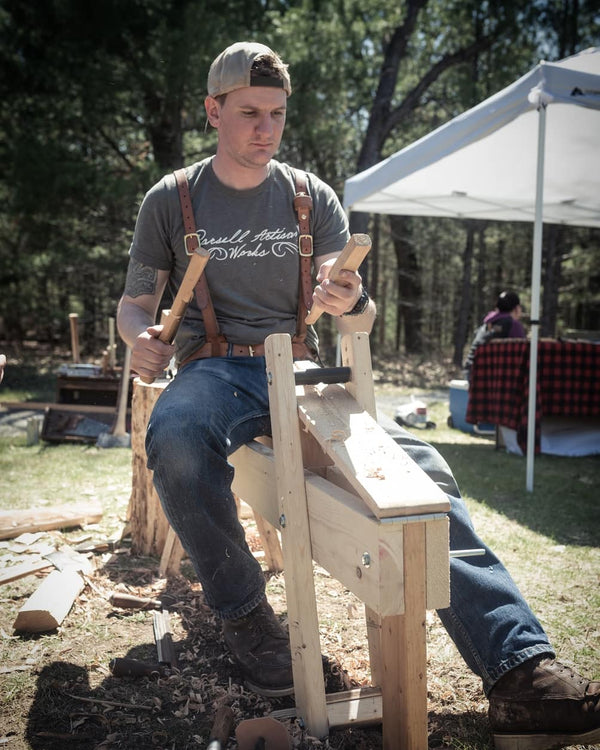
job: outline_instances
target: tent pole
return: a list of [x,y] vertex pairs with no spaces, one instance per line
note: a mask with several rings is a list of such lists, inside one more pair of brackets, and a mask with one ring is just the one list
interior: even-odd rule
[[527,435],[526,490],[532,493],[534,480],[535,428],[537,385],[537,369],[539,330],[542,244],[543,226],[543,195],[546,118],[546,105],[540,101],[538,108],[538,142],[536,184],[536,193],[532,264],[531,327],[528,408]]

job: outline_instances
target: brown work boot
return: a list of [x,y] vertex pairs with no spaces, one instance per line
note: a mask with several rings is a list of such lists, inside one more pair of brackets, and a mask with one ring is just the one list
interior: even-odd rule
[[525,662],[502,677],[491,691],[489,703],[489,716],[496,750],[547,750],[574,745],[588,745],[600,742],[600,682],[591,682],[564,665],[547,656],[539,656]]
[[294,691],[292,671],[291,654],[288,636],[265,597],[258,606],[247,615],[239,619],[223,621],[223,630],[225,642],[234,658],[242,670],[247,687],[257,693],[270,697],[290,696]]

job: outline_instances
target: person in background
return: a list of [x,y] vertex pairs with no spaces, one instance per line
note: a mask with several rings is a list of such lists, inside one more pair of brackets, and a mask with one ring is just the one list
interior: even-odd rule
[[6,357],[4,354],[0,354],[0,383],[2,382],[4,374],[4,369],[6,365]]
[[495,309],[487,313],[481,325],[476,332],[463,367],[465,379],[470,380],[470,373],[477,348],[488,341],[495,338],[526,338],[526,332],[520,321],[522,310],[518,294],[513,291],[504,291],[498,297]]
[[[146,447],[149,467],[165,513],[187,552],[202,585],[205,601],[222,621],[224,641],[249,688],[270,697],[294,692],[289,637],[265,596],[265,573],[248,548],[231,489],[233,470],[227,457],[248,440],[271,432],[263,340],[273,332],[289,332],[295,357],[318,358],[318,341],[312,328],[304,331],[299,277],[304,255],[311,256],[317,282],[311,297],[334,319],[341,333],[371,330],[376,311],[357,272],[345,271],[336,283],[328,278],[330,268],[349,238],[347,217],[334,191],[311,173],[306,173],[305,203],[310,197],[312,247],[302,253],[306,234],[295,205],[297,191],[291,167],[274,159],[282,137],[291,85],[287,67],[273,51],[261,44],[242,41],[225,49],[211,64],[205,103],[208,121],[218,132],[216,155],[186,168],[197,238],[212,255],[205,271],[207,287],[189,307],[174,347],[158,339],[162,327],[154,323],[164,288],[176,292],[188,262],[177,187],[173,175],[167,175],[146,194],[136,222],[124,292],[119,304],[117,320],[121,336],[132,349],[132,369],[147,378],[159,378],[175,353],[179,369],[156,403],[148,424]],[[484,556],[451,558],[451,606],[439,611],[440,618],[469,667],[480,677],[489,700],[491,729],[503,748],[552,748],[600,741],[600,682],[591,682],[555,660],[555,652],[544,630],[500,560],[477,535],[449,466],[433,447],[398,427],[392,437],[448,495],[451,549],[485,548]]]

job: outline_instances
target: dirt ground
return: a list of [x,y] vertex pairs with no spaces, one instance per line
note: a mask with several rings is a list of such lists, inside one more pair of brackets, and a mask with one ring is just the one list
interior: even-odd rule
[[[128,538],[113,549],[92,553],[94,571],[86,578],[86,586],[58,631],[36,635],[14,634],[12,626],[18,609],[41,582],[42,573],[4,585],[0,592],[0,677],[6,691],[0,700],[0,744],[12,750],[123,749],[153,748],[177,750],[207,747],[216,711],[225,704],[233,710],[235,722],[293,708],[293,698],[265,699],[247,690],[224,645],[219,623],[205,604],[202,591],[187,560],[183,562],[180,575],[167,580],[158,576],[158,559],[132,555]],[[466,669],[434,612],[427,613],[428,648],[429,748],[491,748],[486,719],[487,704],[478,680]],[[319,566],[315,566],[315,583],[327,692],[371,684],[363,604]],[[115,608],[108,599],[114,591],[161,600],[168,613],[178,665],[151,676],[115,677],[111,672],[111,661],[122,656],[156,664],[157,654],[153,630],[153,611]],[[310,736],[295,719],[282,719],[291,739],[291,747],[303,749],[376,750],[382,746],[381,726],[334,729],[324,741]],[[74,543],[85,536],[85,528],[64,533],[52,531],[24,540],[30,551]],[[286,610],[284,576],[266,573],[268,598],[284,623]],[[258,550],[260,545],[253,519],[243,520],[251,547]],[[22,422],[3,425],[21,431],[31,415],[23,414]],[[3,542],[5,551],[18,550],[17,540]],[[233,732],[224,750],[238,748]]]
[[[1,671],[13,678],[12,689],[17,690],[20,675],[36,675],[34,693],[22,695],[17,704],[27,708],[27,716],[2,710],[2,744],[13,750],[62,750],[66,748],[171,748],[179,750],[206,747],[216,710],[224,704],[232,707],[236,722],[293,707],[292,698],[264,699],[247,690],[224,645],[219,624],[204,602],[202,591],[184,560],[182,575],[168,580],[157,577],[157,560],[132,556],[126,543],[114,552],[95,555],[96,569],[59,631],[41,635],[11,635],[16,609],[41,581],[35,576],[10,584],[10,593],[2,597],[0,631],[5,656]],[[464,737],[465,727],[472,737],[480,736],[486,748],[485,701],[474,677],[466,671],[433,613],[428,613],[428,640],[430,645],[429,706],[429,747],[438,748],[451,747],[452,737]],[[315,580],[327,693],[370,683],[363,605],[325,571],[316,567]],[[115,677],[110,672],[111,659],[126,657],[157,663],[152,612],[113,607],[108,598],[115,591],[161,600],[168,611],[178,667],[164,670],[163,676]],[[381,727],[333,730],[325,742],[309,736],[295,720],[284,720],[295,748],[330,748],[368,750],[381,747]],[[285,592],[283,575],[267,575],[269,599],[285,624]],[[245,521],[251,546],[260,546],[252,521]],[[58,531],[42,535],[36,543],[58,543]],[[10,641],[18,639],[20,659],[10,658]],[[237,748],[233,735],[227,748]]]

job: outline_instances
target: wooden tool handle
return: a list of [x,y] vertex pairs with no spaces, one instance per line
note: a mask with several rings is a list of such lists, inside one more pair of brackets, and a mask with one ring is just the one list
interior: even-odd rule
[[69,316],[71,339],[72,359],[75,364],[80,363],[79,345],[78,322],[78,313],[70,313]]
[[[344,270],[357,271],[369,251],[371,247],[371,241],[368,235],[364,234],[353,234],[331,268],[328,278],[335,282],[339,280],[340,272]],[[305,320],[306,324],[314,324],[324,311],[320,304],[315,301]]]
[[234,714],[232,709],[228,706],[222,706],[217,710],[211,731],[211,734],[207,750],[219,750],[226,745],[234,723]]
[[122,436],[126,435],[126,420],[128,400],[130,372],[131,350],[127,345],[125,349],[124,361],[120,380],[117,401],[117,410],[115,423],[112,432],[113,435]]
[[116,657],[109,662],[109,668],[113,676],[118,677],[144,677],[163,676],[167,673],[164,665],[150,663],[128,658]]
[[159,600],[117,592],[113,592],[109,598],[109,602],[114,606],[129,609],[161,609],[162,605]]
[[[172,344],[188,306],[194,294],[194,289],[200,278],[209,259],[209,251],[199,247],[191,257],[177,294],[169,311],[164,311],[160,318],[163,329],[158,338],[165,343]],[[154,382],[154,377],[141,376],[141,380],[148,385]]]

